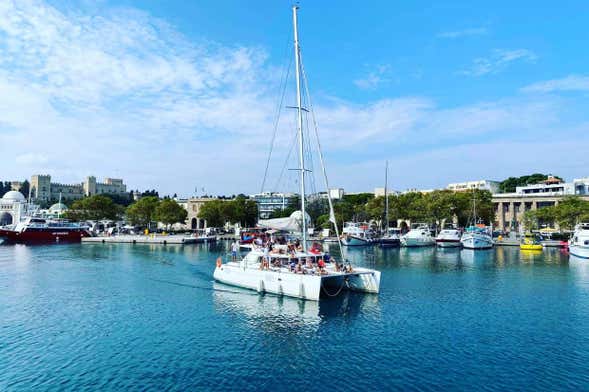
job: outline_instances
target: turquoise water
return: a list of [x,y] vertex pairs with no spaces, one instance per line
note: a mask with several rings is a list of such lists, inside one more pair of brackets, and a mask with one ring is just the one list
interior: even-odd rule
[[211,277],[217,255],[226,253],[226,243],[208,246],[164,247],[141,245],[101,245],[0,246],[0,391],[51,390],[229,390],[241,391],[280,390],[427,390],[450,389],[522,390],[587,389],[589,379],[589,262],[571,260],[557,249],[541,253],[522,253],[516,248],[499,248],[488,251],[417,249],[351,249],[350,258],[382,270],[381,295],[350,295],[317,303],[259,294],[214,283]]

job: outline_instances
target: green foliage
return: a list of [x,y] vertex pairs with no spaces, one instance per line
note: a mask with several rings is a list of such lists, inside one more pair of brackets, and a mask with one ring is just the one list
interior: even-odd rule
[[585,221],[589,221],[589,202],[583,200],[576,196],[567,196],[556,205],[528,211],[524,214],[524,224],[529,223],[533,228],[537,228],[540,222],[551,225],[557,223],[561,229],[568,230],[573,230],[576,224]]
[[154,196],[146,196],[148,197],[143,197],[136,202],[127,207],[126,211],[126,215],[127,219],[131,224],[144,227],[148,226],[155,218],[155,213],[157,206],[158,208],[159,201],[158,197]]
[[65,212],[64,216],[69,219],[78,221],[81,220],[104,220],[102,219],[115,220],[120,219],[123,214],[123,207],[114,203],[112,199],[106,196],[100,195],[95,195],[78,200],[73,202],[69,210]]
[[207,221],[207,225],[213,227],[218,227],[223,226],[226,222],[239,223],[244,227],[251,227],[255,225],[257,221],[258,211],[256,201],[248,199],[244,196],[239,196],[232,200],[227,200],[213,199],[203,204],[200,209],[198,217]]
[[176,223],[184,223],[186,219],[187,215],[187,211],[174,200],[172,199],[165,199],[160,201],[155,209],[154,214],[154,219],[167,225],[170,225]]
[[24,196],[28,198],[29,193],[30,189],[30,184],[28,180],[24,180],[21,185],[19,189],[19,190]]
[[[510,177],[506,179],[499,184],[499,191],[502,193],[511,193],[516,191],[516,186],[522,186],[540,183],[548,178],[548,175],[537,173],[533,174],[524,176],[516,177]],[[555,178],[562,179],[556,175]]]

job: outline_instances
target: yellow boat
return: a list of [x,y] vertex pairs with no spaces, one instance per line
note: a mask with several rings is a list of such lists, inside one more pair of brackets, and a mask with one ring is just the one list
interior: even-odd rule
[[538,238],[533,235],[529,234],[526,234],[522,240],[520,244],[520,250],[533,251],[542,251],[543,247]]

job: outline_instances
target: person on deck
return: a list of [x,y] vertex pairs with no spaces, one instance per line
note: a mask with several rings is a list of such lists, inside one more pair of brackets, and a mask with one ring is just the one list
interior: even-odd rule
[[238,241],[234,241],[231,246],[232,261],[236,261],[237,259],[237,254],[239,249],[239,245]]

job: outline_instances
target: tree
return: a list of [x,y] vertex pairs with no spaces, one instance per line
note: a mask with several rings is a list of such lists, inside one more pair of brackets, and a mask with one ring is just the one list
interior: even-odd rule
[[19,190],[25,197],[29,197],[28,196],[30,188],[30,183],[25,179],[21,184]]
[[553,207],[556,220],[561,228],[572,230],[577,223],[589,216],[589,202],[581,200],[578,196],[568,196],[561,200],[558,205]]
[[438,190],[440,191],[435,191],[428,194],[424,195],[428,216],[431,221],[437,224],[441,224],[443,220],[447,220],[453,217],[455,212],[454,193],[447,190]]
[[115,204],[111,198],[101,195],[94,195],[73,202],[69,210],[65,212],[65,216],[69,219],[76,220],[93,220],[95,221],[104,219],[113,220],[119,219],[123,213],[123,207]]
[[199,208],[198,218],[206,220],[207,224],[212,227],[219,227],[224,226],[225,220],[221,211],[222,207],[221,203],[225,203],[224,201],[218,200],[212,200],[206,202]]
[[184,223],[186,219],[187,215],[187,211],[174,200],[172,199],[165,199],[160,202],[155,209],[153,219],[168,225],[176,223]]
[[148,197],[143,197],[136,202],[127,207],[126,212],[126,216],[131,224],[146,227],[154,220],[155,211],[159,203],[158,197],[152,196],[146,196]]
[[[502,193],[511,193],[516,191],[516,186],[523,186],[527,185],[540,183],[546,180],[549,176],[544,174],[538,173],[534,173],[534,174],[517,177],[510,177],[500,182],[499,187],[499,191]],[[562,178],[558,176],[553,176],[556,178],[562,180]]]

